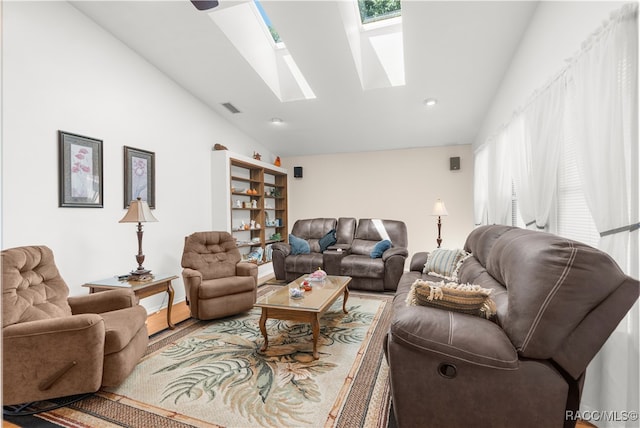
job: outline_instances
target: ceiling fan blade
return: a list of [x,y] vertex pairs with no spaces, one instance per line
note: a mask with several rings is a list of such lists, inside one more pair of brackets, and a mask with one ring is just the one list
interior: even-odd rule
[[199,10],[203,11],[204,10],[208,10],[217,7],[220,3],[216,0],[191,0],[191,3]]

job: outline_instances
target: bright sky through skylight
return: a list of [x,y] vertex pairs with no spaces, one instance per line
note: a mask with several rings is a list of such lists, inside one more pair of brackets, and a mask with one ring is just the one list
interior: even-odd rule
[[400,0],[358,0],[358,8],[360,13],[361,21],[364,24],[372,22],[396,17],[401,15],[401,4]]
[[270,32],[273,39],[275,43],[281,43],[282,41],[278,33],[273,26],[270,19],[266,13],[264,9],[259,0],[253,0],[265,24]]

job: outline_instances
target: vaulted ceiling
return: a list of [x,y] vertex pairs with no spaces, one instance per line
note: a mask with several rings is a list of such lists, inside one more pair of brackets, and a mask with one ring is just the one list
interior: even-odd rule
[[[534,11],[537,2],[511,1],[402,1],[402,23],[406,85],[363,90],[341,16],[339,2],[350,1],[262,0],[263,5],[297,65],[316,95],[315,99],[281,102],[206,12],[199,11],[187,0],[176,1],[76,1],[73,5],[223,117],[276,154],[286,156],[408,148],[472,143]],[[221,104],[231,102],[242,113],[232,114]],[[232,7],[243,1],[220,1],[219,8]],[[437,98],[438,105],[428,108],[422,102],[427,98]],[[276,126],[269,121],[276,116],[284,122]]]

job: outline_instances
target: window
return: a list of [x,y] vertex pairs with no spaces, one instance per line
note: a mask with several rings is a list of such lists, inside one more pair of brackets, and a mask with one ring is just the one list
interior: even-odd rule
[[358,7],[362,24],[365,24],[369,23],[397,17],[401,15],[401,4],[400,0],[358,0]]
[[581,185],[577,162],[576,143],[571,133],[572,127],[568,124],[564,126],[565,140],[561,150],[558,168],[557,215],[557,234],[564,237],[585,243],[597,248],[600,237],[589,209]]
[[278,33],[272,24],[271,20],[266,13],[259,0],[254,0],[254,3],[256,6],[273,40],[275,44],[282,43],[282,41]]

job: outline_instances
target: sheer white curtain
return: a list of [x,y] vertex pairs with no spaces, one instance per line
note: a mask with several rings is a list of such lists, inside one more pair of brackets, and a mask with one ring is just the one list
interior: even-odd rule
[[487,224],[500,224],[511,225],[512,179],[510,157],[510,147],[506,130],[504,129],[492,139],[488,145],[488,186],[487,209]]
[[557,78],[534,99],[510,124],[507,129],[507,135],[512,148],[513,178],[518,201],[518,206],[524,223],[529,227],[548,230],[548,223],[549,217],[556,192],[558,164],[563,135],[564,100],[566,96],[564,75]]
[[[638,268],[638,146],[638,3],[626,5],[619,11],[596,33],[588,40],[570,68],[568,85],[572,127],[578,143],[576,147],[578,166],[587,203],[601,237],[599,247],[613,257],[625,272],[637,278]],[[589,366],[582,403],[585,410],[639,411],[639,367],[640,361],[638,304],[636,304]],[[628,422],[630,426],[637,426],[638,420]]]
[[474,159],[474,225],[479,225],[488,224],[487,222],[488,186],[488,172],[489,168],[488,159],[488,146],[484,145],[475,152]]

